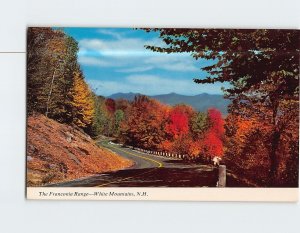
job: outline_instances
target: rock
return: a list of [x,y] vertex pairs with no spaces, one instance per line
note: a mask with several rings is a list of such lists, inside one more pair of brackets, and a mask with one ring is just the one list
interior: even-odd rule
[[69,136],[66,138],[67,142],[71,143],[72,141],[72,137]]
[[82,152],[84,152],[80,154],[84,155],[89,155],[89,151],[86,150],[86,149],[79,147],[77,148]]
[[33,153],[37,151],[37,149],[31,144],[29,144],[27,148],[27,149],[29,153]]
[[71,143],[73,138],[74,138],[74,135],[69,132],[66,132],[65,134],[67,142]]
[[49,164],[49,168],[52,169],[56,169],[57,167],[57,165],[55,164]]

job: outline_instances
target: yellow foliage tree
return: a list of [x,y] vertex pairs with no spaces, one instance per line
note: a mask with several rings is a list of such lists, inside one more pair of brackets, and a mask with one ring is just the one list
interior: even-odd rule
[[76,71],[75,73],[74,71],[74,81],[72,93],[73,119],[73,123],[82,128],[86,128],[92,124],[92,122],[94,114],[94,101],[92,95],[92,93],[87,84],[84,80],[81,72],[80,71]]

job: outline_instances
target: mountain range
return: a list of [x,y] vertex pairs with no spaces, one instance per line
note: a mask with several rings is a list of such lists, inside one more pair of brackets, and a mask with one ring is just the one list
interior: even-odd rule
[[[214,94],[210,94],[204,93],[192,96],[183,95],[175,93],[170,93],[168,94],[155,95],[149,96],[149,97],[157,100],[161,102],[172,106],[183,103],[191,106],[198,111],[204,112],[205,111],[210,108],[216,108],[220,110],[224,115],[227,115],[227,107],[231,101],[224,99],[223,95]],[[131,93],[116,93],[109,96],[106,98],[111,98],[115,100],[118,99],[125,99],[131,101],[133,100],[135,96],[140,95],[142,94],[138,93],[135,93],[129,92]]]

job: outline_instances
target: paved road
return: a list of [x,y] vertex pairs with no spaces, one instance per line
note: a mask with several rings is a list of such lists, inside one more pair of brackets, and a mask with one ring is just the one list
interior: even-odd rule
[[132,167],[122,170],[100,174],[90,177],[71,181],[58,184],[50,185],[56,187],[216,187],[217,177],[217,171],[213,166],[207,165],[199,165],[185,162],[181,160],[172,158],[167,158],[159,156],[146,154],[141,152],[126,148],[113,144],[101,142],[101,145],[106,147],[118,154],[133,161],[136,163]]

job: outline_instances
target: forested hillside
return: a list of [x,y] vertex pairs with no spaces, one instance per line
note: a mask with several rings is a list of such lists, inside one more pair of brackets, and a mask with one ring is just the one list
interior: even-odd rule
[[105,172],[113,171],[132,166],[133,162],[119,156],[112,152],[100,147],[86,134],[80,130],[80,128],[59,123],[40,114],[34,114],[28,118],[27,131],[27,186],[37,186],[46,185],[50,183],[60,182],[94,175]]
[[59,30],[54,30],[50,28],[28,28],[27,67],[27,110],[28,116],[34,112],[38,112],[43,114],[62,123],[74,124],[82,128],[88,132],[91,126],[94,113],[94,105],[93,94],[84,79],[84,77],[77,60],[78,45],[75,40]]
[[133,165],[133,163],[103,148],[99,148],[91,138],[84,133],[91,135],[96,136],[97,130],[102,126],[97,117],[101,108],[98,99],[88,86],[86,82],[77,59],[78,45],[76,41],[60,30],[54,30],[50,28],[28,28],[27,65],[27,170],[27,181],[28,185],[43,185],[49,183],[72,179],[107,171],[121,169]]

